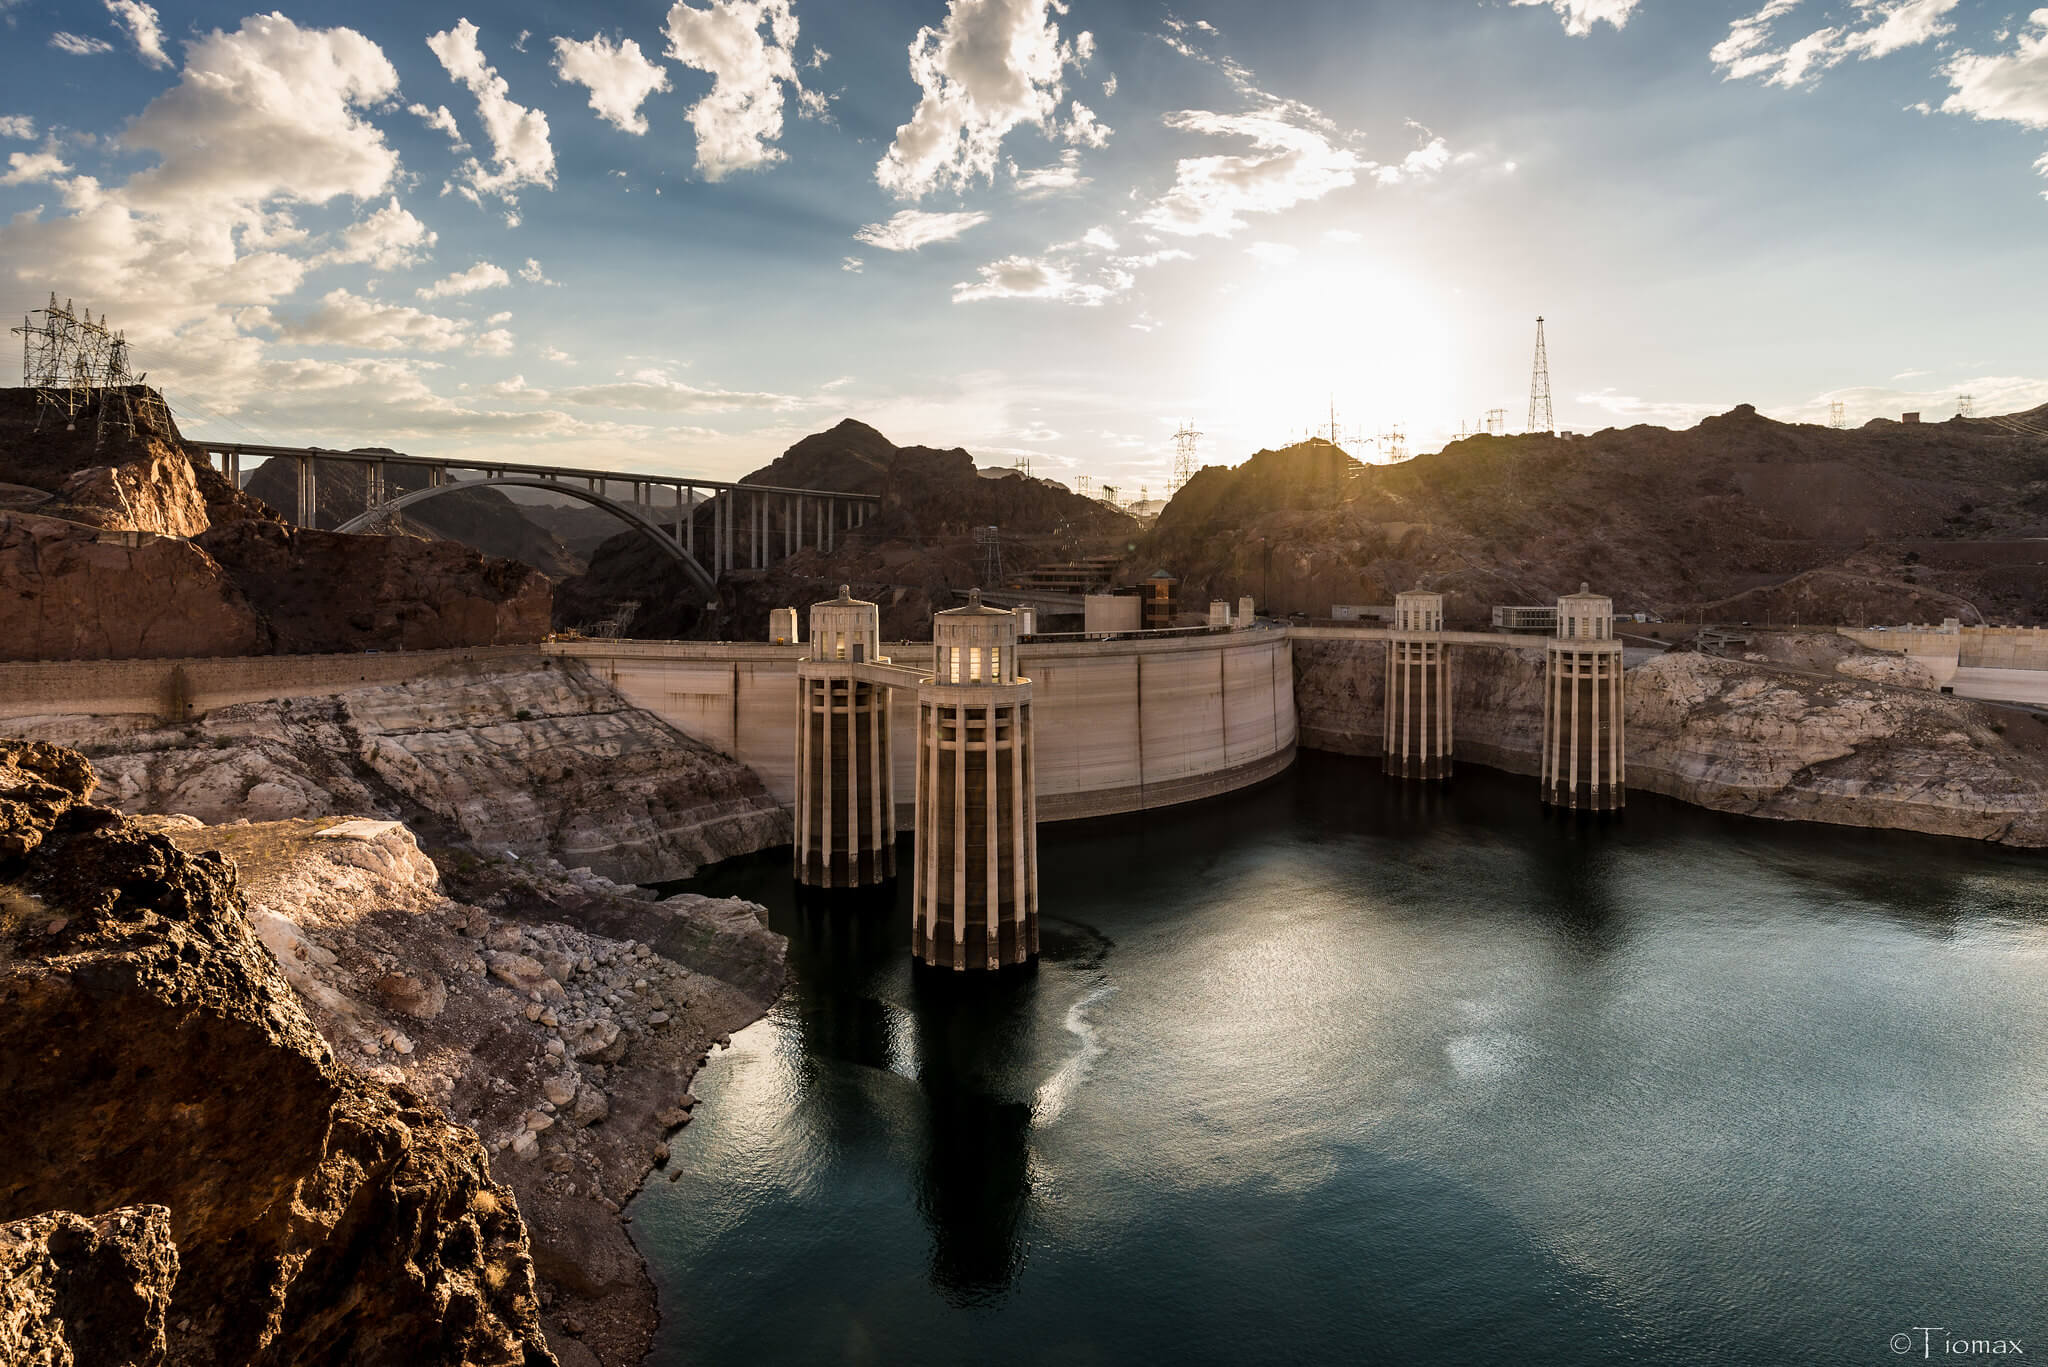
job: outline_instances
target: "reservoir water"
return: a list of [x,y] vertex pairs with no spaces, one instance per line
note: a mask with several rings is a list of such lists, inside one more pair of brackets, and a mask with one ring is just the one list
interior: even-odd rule
[[697,1114],[632,1210],[663,1301],[654,1364],[1041,1363],[1851,1364],[1992,1361],[1994,1340],[2048,1353],[2048,859],[1956,841],[1740,820],[1636,795],[1618,823],[1545,817],[1530,781],[1466,769],[1447,793],[1425,793],[1381,780],[1376,762],[1311,755],[1263,789],[1188,808],[1041,830],[1045,954],[1036,975],[959,989],[910,970],[906,882],[898,907],[820,914],[795,908],[785,853],[723,866],[690,887],[763,901],[792,942],[790,991],[699,1074]]

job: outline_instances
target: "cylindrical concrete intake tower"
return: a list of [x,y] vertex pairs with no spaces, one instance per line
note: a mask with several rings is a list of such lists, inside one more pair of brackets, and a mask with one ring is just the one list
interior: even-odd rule
[[960,971],[991,971],[1033,962],[1039,941],[1035,779],[1031,682],[1016,673],[1016,615],[981,605],[976,590],[968,606],[935,615],[933,674],[920,682],[913,955],[923,964]]
[[1436,593],[1414,591],[1397,593],[1393,626],[1388,643],[1385,699],[1384,772],[1395,777],[1425,780],[1447,779],[1451,771],[1452,729],[1450,666],[1443,634],[1443,595]]
[[864,674],[869,666],[888,664],[879,654],[879,610],[876,604],[851,599],[849,587],[841,586],[838,599],[813,605],[810,616],[812,651],[798,666],[798,724],[796,737],[795,874],[798,884],[818,888],[859,888],[880,885],[896,875],[895,792],[892,763],[890,703],[893,689]]
[[1557,633],[1547,644],[1542,790],[1544,803],[1561,808],[1598,811],[1619,810],[1625,806],[1624,697],[1624,661],[1622,643],[1614,638],[1612,598],[1595,594],[1583,583],[1579,593],[1559,597]]

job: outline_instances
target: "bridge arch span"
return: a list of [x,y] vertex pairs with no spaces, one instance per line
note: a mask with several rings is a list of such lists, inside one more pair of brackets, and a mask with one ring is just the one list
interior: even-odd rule
[[[632,508],[598,493],[545,477],[507,475],[485,479],[452,482],[415,490],[388,501],[344,523],[337,530],[344,532],[368,532],[380,518],[432,497],[453,492],[511,486],[541,489],[582,501],[606,511],[646,537],[677,562],[708,604],[718,600],[715,580],[670,532]],[[694,506],[681,509],[685,516],[694,516]]]

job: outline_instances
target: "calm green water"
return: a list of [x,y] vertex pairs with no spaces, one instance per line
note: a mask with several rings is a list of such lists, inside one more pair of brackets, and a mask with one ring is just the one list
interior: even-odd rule
[[962,995],[910,972],[905,908],[822,915],[794,910],[785,854],[728,866],[693,886],[763,900],[792,939],[792,990],[699,1076],[697,1116],[633,1210],[664,1301],[655,1364],[1256,1362],[1858,1364],[1898,1362],[1891,1336],[1929,1325],[1935,1361],[1992,1361],[1943,1349],[1943,1339],[2017,1339],[2032,1358],[2048,1346],[2048,861],[1954,842],[1743,822],[1644,798],[1616,825],[1544,817],[1529,782],[1467,770],[1448,794],[1421,794],[1381,781],[1375,763],[1308,755],[1289,776],[1256,792],[1172,812],[1041,831],[1045,957],[1037,975]]

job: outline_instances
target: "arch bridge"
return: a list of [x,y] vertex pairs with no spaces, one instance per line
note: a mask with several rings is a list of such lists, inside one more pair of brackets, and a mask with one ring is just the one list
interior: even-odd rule
[[[449,492],[490,487],[522,487],[550,491],[602,509],[647,538],[680,563],[699,590],[712,595],[717,580],[737,568],[762,569],[807,547],[832,550],[841,534],[863,525],[880,501],[878,495],[780,487],[638,472],[621,472],[451,457],[424,457],[373,450],[347,451],[197,440],[186,446],[239,487],[244,459],[291,461],[297,475],[294,521],[305,528],[318,526],[318,484],[322,468],[345,464],[362,473],[364,508],[333,530],[367,532],[405,508]],[[405,492],[386,494],[395,473]],[[613,497],[615,486],[625,486],[626,499]]]

